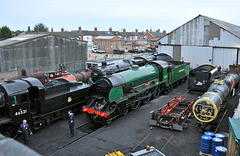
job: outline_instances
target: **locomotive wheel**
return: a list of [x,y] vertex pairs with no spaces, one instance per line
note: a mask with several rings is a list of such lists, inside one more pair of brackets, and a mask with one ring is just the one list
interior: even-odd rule
[[15,127],[13,126],[12,126],[8,128],[5,134],[6,137],[13,137],[17,135],[17,131]]
[[154,91],[152,92],[154,92],[152,96],[154,99],[158,97],[159,97],[159,96],[161,92],[159,88],[160,87],[155,87]]
[[149,96],[150,91],[149,90],[143,93],[143,97],[146,97],[142,100],[142,104],[147,104],[150,100],[151,96]]
[[[132,109],[130,110],[135,110],[139,107],[140,103],[140,100],[139,102],[138,97],[136,97],[133,99],[133,103],[132,103],[130,108]],[[136,101],[135,102],[135,100],[136,100]]]
[[124,116],[127,115],[128,111],[129,111],[127,107],[124,111],[123,109],[122,115]]
[[111,119],[103,118],[102,120],[105,125],[109,125],[110,124],[112,120]]

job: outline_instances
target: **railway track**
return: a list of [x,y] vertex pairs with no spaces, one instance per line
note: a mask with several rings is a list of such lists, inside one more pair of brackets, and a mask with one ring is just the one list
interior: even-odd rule
[[53,155],[58,152],[64,149],[80,139],[83,138],[88,135],[104,126],[105,125],[99,124],[94,123],[91,121],[75,128],[75,136],[73,137],[69,137],[69,131],[62,133],[42,142],[31,147],[34,150],[39,153],[43,155]]

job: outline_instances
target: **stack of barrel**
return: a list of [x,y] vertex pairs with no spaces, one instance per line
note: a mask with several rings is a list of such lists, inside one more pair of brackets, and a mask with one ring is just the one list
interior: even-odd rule
[[223,146],[224,144],[224,137],[225,137],[224,135],[219,133],[215,134],[211,132],[204,132],[204,134],[201,138],[201,149],[200,154],[210,154],[214,156],[226,156],[227,148]]

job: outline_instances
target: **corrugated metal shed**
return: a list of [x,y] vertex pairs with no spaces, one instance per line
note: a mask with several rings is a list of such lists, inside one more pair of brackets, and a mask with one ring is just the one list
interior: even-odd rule
[[46,32],[48,33],[38,33],[22,34],[16,37],[11,38],[1,41],[0,42],[0,72],[5,72],[17,70],[20,72],[21,69],[26,69],[27,73],[31,73],[33,72],[43,70],[41,71],[55,70],[59,68],[59,64],[64,64],[67,70],[72,72],[81,71],[85,69],[85,63],[87,60],[87,41],[81,41],[71,38],[76,36],[75,34],[66,32],[52,33]]
[[216,65],[220,65],[223,70],[227,70],[230,64],[236,64],[237,58],[239,54],[237,52],[240,47],[240,26],[232,24],[219,20],[205,16],[200,15],[195,18],[182,25],[169,33],[163,37],[158,41],[159,45],[159,52],[167,53],[173,56],[174,60],[182,60],[179,58],[184,58],[184,61],[188,61],[191,63],[191,67],[194,68],[198,65],[206,64]]

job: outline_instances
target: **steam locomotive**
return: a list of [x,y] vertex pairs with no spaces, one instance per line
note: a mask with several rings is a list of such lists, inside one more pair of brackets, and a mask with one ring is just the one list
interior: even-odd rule
[[64,79],[60,79],[51,81],[43,85],[38,79],[34,78],[25,78],[22,79],[7,81],[0,83],[0,133],[1,133],[7,136],[13,136],[16,134],[19,124],[21,124],[23,119],[26,119],[30,124],[34,130],[39,129],[49,124],[55,120],[66,117],[68,109],[75,110],[79,110],[86,100],[85,95],[90,85],[79,82],[74,81],[70,82]]
[[91,78],[93,82],[96,82],[101,76],[105,76],[107,71],[111,71],[113,73],[117,73],[122,71],[127,70],[133,65],[143,66],[150,62],[154,61],[155,60],[160,60],[169,61],[173,60],[172,57],[164,53],[160,53],[162,54],[148,55],[143,55],[132,58],[128,58],[120,59],[109,62],[109,64],[106,63],[108,62],[102,62],[102,66],[101,67],[97,67],[91,71]]
[[220,79],[215,79],[215,80],[210,86],[207,92],[205,93],[194,103],[192,108],[194,116],[202,123],[209,123],[214,121],[217,117],[221,107],[226,100],[234,90],[234,86],[235,88],[239,82],[239,75],[236,73],[230,72],[224,77]]
[[92,85],[89,89],[87,93],[87,104],[82,108],[89,118],[95,121],[103,122],[105,124],[109,124],[115,118],[121,115],[126,115],[129,110],[136,110],[141,104],[145,104],[149,102],[151,98],[157,98],[160,94],[162,92],[166,93],[172,90],[173,86],[177,85],[183,81],[186,81],[190,69],[190,65],[191,64],[177,61],[162,61],[158,60],[145,65],[141,67],[137,65],[133,65],[131,69],[117,73],[113,73],[110,71],[106,71],[107,75],[99,78],[96,83]]

